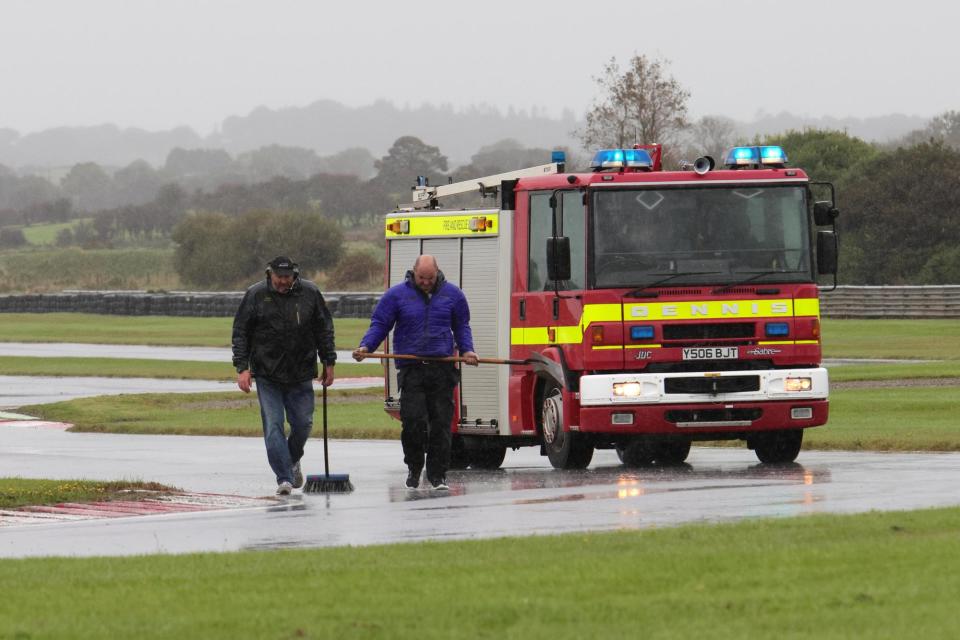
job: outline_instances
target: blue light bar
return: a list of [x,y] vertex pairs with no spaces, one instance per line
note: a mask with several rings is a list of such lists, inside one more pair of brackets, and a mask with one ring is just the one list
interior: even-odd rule
[[654,335],[654,326],[643,325],[641,326],[632,326],[630,330],[630,336],[632,340],[653,339]]
[[765,328],[766,337],[785,337],[789,335],[789,327],[788,323],[780,322],[775,323],[766,323]]
[[787,157],[781,146],[760,146],[760,156],[762,164],[775,164],[782,165],[787,162]]
[[551,163],[565,163],[565,152],[561,150],[554,150],[551,154]]
[[729,150],[725,157],[724,165],[728,167],[737,167],[755,165],[767,165],[782,166],[787,163],[787,157],[782,147],[773,145],[766,145],[764,146],[753,146],[735,147]]
[[608,149],[598,151],[595,155],[591,163],[591,169],[596,170],[620,168],[635,168],[652,169],[653,165],[653,161],[648,151],[644,149]]

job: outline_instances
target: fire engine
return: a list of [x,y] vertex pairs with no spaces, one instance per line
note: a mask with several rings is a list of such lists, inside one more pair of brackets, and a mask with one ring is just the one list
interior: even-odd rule
[[[579,469],[589,466],[595,449],[615,449],[626,466],[683,464],[694,441],[741,440],[765,463],[792,462],[799,454],[805,429],[827,423],[829,374],[822,368],[818,279],[832,274],[835,287],[838,250],[834,186],[810,180],[803,170],[790,167],[781,146],[735,146],[718,166],[707,156],[672,171],[663,170],[661,144],[598,151],[587,172],[566,172],[563,152],[555,152],[550,164],[436,187],[420,176],[412,192],[412,202],[385,216],[387,287],[402,281],[419,254],[433,254],[447,279],[461,287],[470,302],[475,351],[481,356],[512,360],[510,366],[463,367],[453,431],[453,468],[499,468],[509,447],[539,446],[555,469]],[[476,191],[494,198],[495,206],[466,209],[440,208],[441,199]],[[385,409],[397,418],[399,403],[394,363],[385,360]]]

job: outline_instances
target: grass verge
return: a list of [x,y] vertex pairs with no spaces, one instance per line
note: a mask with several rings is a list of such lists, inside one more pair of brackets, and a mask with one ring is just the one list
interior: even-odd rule
[[[955,575],[960,553],[960,509],[932,510],[750,521],[717,526],[693,525],[670,529],[386,546],[120,558],[7,560],[0,563],[0,583],[14,585],[0,601],[0,626],[9,637],[268,638],[478,638],[537,639],[654,637],[659,638],[954,638],[956,631]],[[277,593],[298,597],[277,615]],[[444,594],[458,594],[435,607],[440,586]]]
[[[236,380],[236,372],[229,362],[174,361],[139,359],[26,357],[18,356],[0,356],[0,370],[5,375],[36,376],[78,376],[133,377],[209,380]],[[364,364],[347,361],[336,364],[337,377],[383,376],[383,367],[378,364]]]
[[[48,420],[73,423],[75,431],[142,434],[217,435],[262,437],[262,427],[257,398],[254,394],[246,395],[238,391],[225,393],[176,394],[137,394],[88,398],[42,405],[21,407],[18,411]],[[383,391],[378,389],[330,390],[329,397],[329,436],[336,438],[390,439],[399,438],[399,423],[383,412]],[[322,436],[321,429],[314,429],[314,437]],[[314,423],[319,424],[319,414]],[[318,396],[317,409],[321,405]]]
[[[0,335],[5,342],[45,342],[179,346],[230,347],[233,318],[205,318],[158,316],[123,316],[71,313],[34,314],[30,313],[0,313]],[[355,349],[370,323],[365,319],[339,318],[334,320],[338,348],[348,350]]]
[[176,489],[152,482],[124,481],[107,482],[82,480],[63,480],[29,479],[14,477],[0,477],[0,509],[12,509],[28,505],[48,505],[66,502],[96,502],[116,500],[137,500],[176,490]]
[[895,320],[879,319],[827,319],[822,322],[824,358],[881,358],[935,360],[960,360],[960,323],[947,319]]
[[[921,451],[960,451],[960,436],[957,431],[955,412],[960,403],[960,386],[912,386],[838,389],[831,394],[831,412],[829,424],[806,431],[804,445],[806,449],[835,450]],[[120,433],[260,436],[262,430],[256,397],[238,393],[158,394],[109,396],[22,407],[19,411],[46,419],[73,423],[75,430]],[[335,438],[395,439],[399,437],[399,424],[383,412],[381,390],[331,390],[329,415],[330,433]],[[729,446],[743,446],[734,442]]]

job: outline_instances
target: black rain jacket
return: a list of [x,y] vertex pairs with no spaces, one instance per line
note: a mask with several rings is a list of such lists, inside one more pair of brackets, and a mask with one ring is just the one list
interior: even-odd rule
[[235,316],[232,335],[233,363],[238,373],[250,369],[253,375],[277,383],[288,384],[312,379],[318,376],[318,358],[327,366],[335,365],[336,357],[333,321],[319,288],[312,282],[297,278],[288,293],[280,294],[272,287],[268,276],[265,280],[248,287]]

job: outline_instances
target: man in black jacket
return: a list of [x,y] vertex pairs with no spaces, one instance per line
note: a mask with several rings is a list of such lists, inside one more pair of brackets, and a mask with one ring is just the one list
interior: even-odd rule
[[[238,373],[237,382],[241,391],[248,394],[255,377],[268,461],[276,477],[278,495],[287,495],[304,484],[300,461],[312,428],[314,405],[313,378],[318,378],[324,387],[333,384],[336,358],[333,322],[320,291],[314,283],[300,279],[298,265],[286,257],[280,256],[268,263],[266,279],[248,288],[235,316],[232,335],[233,363]],[[284,432],[284,415],[290,426],[289,438]],[[318,375],[318,356],[323,365],[322,375]]]

